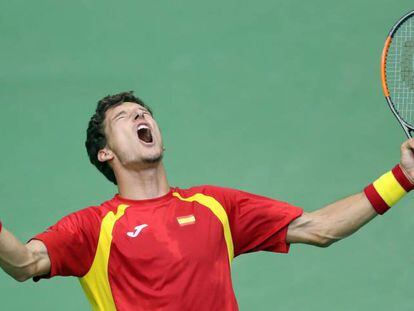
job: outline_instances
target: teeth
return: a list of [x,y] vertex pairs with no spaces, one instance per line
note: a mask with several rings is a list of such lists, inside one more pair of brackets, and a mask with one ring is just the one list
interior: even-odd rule
[[138,126],[138,130],[144,129],[148,129],[150,128],[146,125],[143,124]]

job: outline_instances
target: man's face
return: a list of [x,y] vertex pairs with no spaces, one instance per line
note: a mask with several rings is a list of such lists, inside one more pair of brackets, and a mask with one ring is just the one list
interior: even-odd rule
[[114,160],[118,160],[123,166],[145,167],[151,164],[159,162],[162,158],[163,150],[163,146],[161,134],[157,124],[147,109],[136,103],[126,102],[118,106],[110,109],[106,113],[105,117],[104,128],[107,140],[107,144],[106,149],[112,153]]

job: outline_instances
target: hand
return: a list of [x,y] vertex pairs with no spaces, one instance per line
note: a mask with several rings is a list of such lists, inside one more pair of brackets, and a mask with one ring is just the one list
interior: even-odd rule
[[407,140],[401,145],[401,158],[400,165],[407,178],[414,184],[414,139],[412,138]]

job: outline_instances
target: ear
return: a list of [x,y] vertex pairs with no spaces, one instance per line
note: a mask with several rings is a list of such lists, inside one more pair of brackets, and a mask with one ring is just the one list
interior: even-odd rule
[[98,156],[97,154],[98,159],[100,162],[104,162],[112,160],[114,157],[114,156],[111,150],[106,147],[98,151]]

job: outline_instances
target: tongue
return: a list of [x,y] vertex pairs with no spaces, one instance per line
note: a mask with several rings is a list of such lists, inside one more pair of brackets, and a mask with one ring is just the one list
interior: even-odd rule
[[153,141],[152,138],[151,131],[148,129],[141,129],[139,130],[138,131],[138,138],[146,143],[151,143]]

